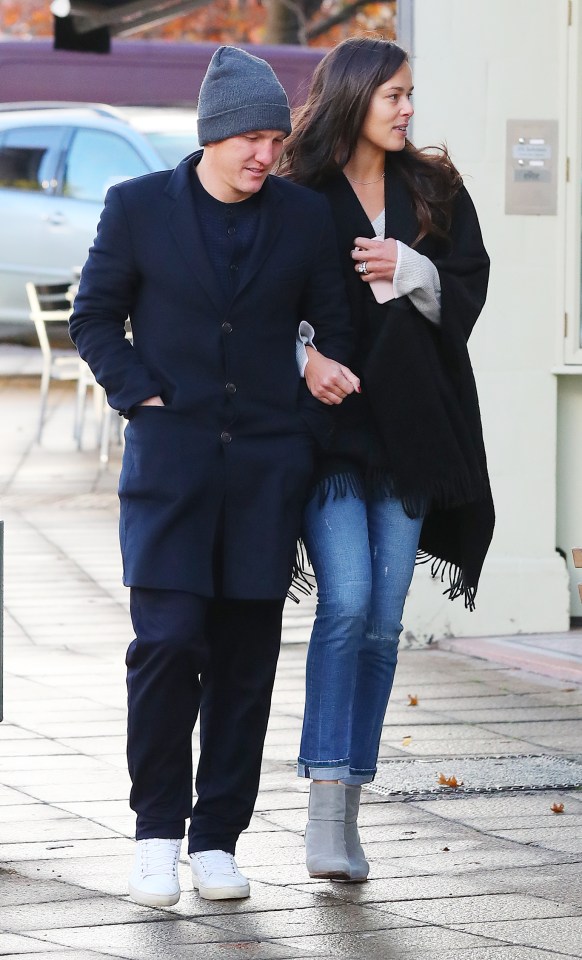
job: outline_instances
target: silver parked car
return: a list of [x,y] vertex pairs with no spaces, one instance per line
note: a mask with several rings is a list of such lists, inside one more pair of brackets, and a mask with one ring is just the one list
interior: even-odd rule
[[75,272],[84,262],[96,232],[96,227],[107,189],[115,183],[153,171],[171,168],[198,147],[195,110],[186,108],[146,107],[113,107],[97,104],[0,104],[0,340],[24,333],[29,326],[25,283],[29,280],[36,282],[61,282],[73,279]]

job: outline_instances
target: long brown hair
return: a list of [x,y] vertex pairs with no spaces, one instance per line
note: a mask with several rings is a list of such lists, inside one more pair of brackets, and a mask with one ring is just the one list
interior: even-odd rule
[[[292,133],[285,142],[285,149],[278,173],[306,186],[319,187],[343,169],[354,153],[372,97],[376,89],[392,77],[408,59],[406,52],[395,43],[381,39],[361,37],[344,40],[328,53],[316,68],[306,103],[294,113]],[[396,161],[411,193],[420,229],[415,243],[428,234],[446,238],[450,225],[452,200],[463,183],[445,148],[427,148],[420,151],[407,139],[403,151],[389,155]]]

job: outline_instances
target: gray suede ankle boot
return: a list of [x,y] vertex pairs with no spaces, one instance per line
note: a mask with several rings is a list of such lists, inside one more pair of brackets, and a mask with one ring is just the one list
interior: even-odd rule
[[346,788],[344,784],[329,784],[312,782],[310,787],[309,810],[309,818],[305,832],[306,862],[309,875],[314,878],[350,880],[350,863],[347,855],[344,834],[345,830]]
[[363,882],[367,880],[369,869],[369,864],[365,857],[360,841],[357,823],[360,802],[361,790],[360,786],[345,785],[345,829],[344,836],[347,854],[350,866],[350,875],[347,881],[342,878],[335,878],[344,882]]

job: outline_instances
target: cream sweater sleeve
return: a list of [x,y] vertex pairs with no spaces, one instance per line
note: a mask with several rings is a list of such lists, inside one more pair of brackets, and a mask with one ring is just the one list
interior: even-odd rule
[[398,240],[398,258],[393,280],[394,293],[395,297],[408,296],[412,303],[427,319],[436,324],[440,324],[441,294],[440,281],[437,269],[430,259]]

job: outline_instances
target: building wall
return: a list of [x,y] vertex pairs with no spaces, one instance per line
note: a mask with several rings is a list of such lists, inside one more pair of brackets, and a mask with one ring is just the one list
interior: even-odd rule
[[564,260],[565,322],[559,342],[556,373],[558,388],[557,537],[558,543],[566,554],[570,575],[570,610],[573,617],[582,617],[582,605],[577,586],[582,580],[582,571],[573,569],[571,547],[582,547],[582,498],[581,494],[582,462],[582,356],[581,311],[582,288],[581,279],[581,173],[582,167],[582,0],[573,0],[567,52],[568,74],[566,144],[570,173],[566,187]]
[[[426,570],[417,569],[405,615],[405,629],[416,637],[558,631],[569,627],[569,585],[566,565],[556,550],[557,489],[556,484],[558,379],[552,371],[560,360],[558,334],[564,313],[565,139],[566,135],[568,0],[413,0],[415,108],[413,139],[418,146],[446,142],[476,205],[492,264],[489,300],[471,339],[470,349],[477,379],[497,517],[496,531],[479,590],[475,614],[443,598],[441,585],[431,581]],[[559,128],[558,214],[554,215],[509,215],[505,214],[506,121],[510,119],[558,120]]]

